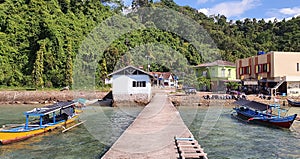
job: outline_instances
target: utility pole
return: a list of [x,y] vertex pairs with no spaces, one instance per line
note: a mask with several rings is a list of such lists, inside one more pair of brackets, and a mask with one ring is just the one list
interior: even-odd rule
[[150,70],[150,66],[149,61],[150,56],[146,55],[145,57],[147,58],[147,72],[151,71]]

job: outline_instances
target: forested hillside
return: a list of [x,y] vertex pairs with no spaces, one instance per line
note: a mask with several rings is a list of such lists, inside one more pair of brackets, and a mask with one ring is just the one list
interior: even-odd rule
[[[100,23],[104,20],[112,16],[122,12],[123,5],[113,0],[88,0],[90,1],[66,0],[1,0],[0,6],[0,85],[11,86],[52,87],[59,87],[68,85],[72,86],[73,67],[73,63],[81,43],[88,34]],[[164,0],[154,3],[150,0],[134,0],[132,5],[134,10],[140,7],[163,7],[172,9],[188,16],[204,27],[213,39],[219,49],[223,60],[234,61],[239,58],[242,58],[254,55],[259,51],[300,51],[300,17],[294,18],[290,20],[274,21],[274,22],[255,19],[247,19],[235,21],[229,21],[224,15],[207,16],[190,7],[184,6],[179,6],[171,0]],[[120,57],[129,50],[140,45],[150,43],[159,43],[170,46],[174,50],[178,51],[186,57],[190,64],[195,65],[203,62],[193,45],[183,39],[177,35],[163,30],[153,29],[141,29],[130,32],[122,36],[111,44],[104,52],[104,57],[99,62],[99,68],[97,74],[98,81],[102,81],[113,69]],[[161,71],[169,69],[152,63],[151,71]],[[99,86],[103,82],[96,82]]]

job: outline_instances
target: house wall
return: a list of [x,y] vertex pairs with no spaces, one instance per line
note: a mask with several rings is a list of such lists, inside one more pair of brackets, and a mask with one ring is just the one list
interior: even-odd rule
[[[250,62],[249,61],[253,58],[246,58],[244,59],[240,59],[236,61],[236,77],[239,79],[243,79],[241,80],[246,79],[247,79],[251,77],[251,74],[242,74],[241,76],[240,72],[240,68],[244,67],[248,67],[250,64]],[[251,70],[252,72],[252,69]]]
[[[114,102],[119,104],[134,103],[143,103],[145,104],[149,102],[151,98],[151,86],[150,79],[148,75],[114,75],[113,78],[113,86],[112,84]],[[146,87],[133,87],[133,81],[145,81],[146,83]]]
[[272,53],[274,60],[274,67],[272,70],[272,75],[273,77],[296,76],[300,76],[300,69],[299,67],[299,71],[297,71],[297,62],[299,66],[300,67],[300,52],[272,52]]
[[[211,83],[211,85],[209,86],[205,86],[209,88],[207,89],[216,90],[223,90],[225,89],[225,85],[223,80],[236,80],[236,70],[235,66],[212,66],[208,67],[200,67],[196,68],[196,74],[198,77],[202,77],[204,71],[207,71],[205,78],[210,79]],[[204,88],[204,85],[200,85],[200,88]],[[222,70],[224,70],[224,74],[223,72]],[[229,75],[229,71],[230,69],[230,73]]]
[[[280,77],[289,76],[300,76],[300,71],[297,71],[297,62],[300,68],[300,52],[269,52],[269,53],[261,55],[251,57],[243,59],[239,59],[236,61],[236,65],[237,71],[236,71],[238,80],[239,79],[250,79],[248,78],[256,79],[258,80],[263,78],[275,80],[279,80]],[[256,73],[256,65],[260,65],[258,64],[269,64],[269,71],[267,72]],[[240,71],[239,73],[241,67],[248,67],[246,66],[250,66],[250,74],[246,74],[240,75]]]
[[290,96],[299,96],[300,94],[300,81],[293,81],[291,82],[287,82],[287,94]]
[[[231,80],[235,80],[236,78],[236,69],[235,67],[225,66],[212,66],[214,67],[209,67],[208,72],[209,75],[207,76],[210,78],[215,78]],[[201,70],[203,71],[199,74],[201,75],[204,70]],[[223,75],[223,71],[224,69],[224,73]],[[230,73],[229,75],[229,71],[230,69]]]
[[[226,78],[228,80],[235,80],[236,78],[236,68],[234,67],[225,66],[223,67],[219,67],[218,70],[219,71],[218,76],[220,78]],[[225,77],[224,77],[222,72],[223,68],[225,71]],[[230,73],[229,75],[229,71],[230,69]]]
[[236,67],[228,67],[228,69],[231,69],[231,77],[230,75],[229,80],[236,80],[237,79],[236,76]]
[[[243,59],[239,59],[236,61],[237,73],[237,78],[240,79],[245,80],[251,78],[255,80],[265,79],[269,80],[278,81],[284,80],[287,81],[287,89],[286,91],[288,95],[300,95],[300,52],[268,52],[270,53],[255,56]],[[256,66],[262,64],[268,64],[268,71],[264,72],[261,72],[257,73],[256,70]],[[250,65],[251,69],[251,70],[250,74],[248,74],[240,75],[239,71],[241,67],[245,67]]]
[[172,77],[173,76],[169,76],[168,81],[168,86],[170,86],[174,87],[174,81]]

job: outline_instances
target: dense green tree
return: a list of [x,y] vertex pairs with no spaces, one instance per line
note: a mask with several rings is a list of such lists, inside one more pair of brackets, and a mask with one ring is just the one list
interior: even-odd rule
[[33,75],[33,82],[36,87],[40,87],[44,85],[44,81],[43,77],[44,69],[44,54],[46,51],[46,46],[47,40],[41,40],[40,42],[39,40],[40,47],[41,48],[37,51],[32,73]]
[[[131,18],[130,14],[126,15],[134,21],[143,23],[145,27],[126,32],[119,37],[98,37],[93,34],[94,38],[100,38],[106,41],[113,39],[112,43],[107,46],[98,62],[98,68],[94,69],[91,61],[94,57],[89,51],[80,58],[86,58],[80,66],[96,72],[97,84],[102,85],[108,74],[112,72],[119,62],[123,61],[124,65],[134,63],[130,56],[134,57],[138,51],[144,51],[153,59],[150,63],[152,71],[165,71],[175,66],[183,66],[183,62],[177,59],[169,58],[180,52],[190,65],[194,65],[211,60],[216,53],[225,60],[235,62],[236,59],[243,58],[255,55],[259,51],[300,51],[300,16],[287,20],[266,21],[262,19],[253,19],[247,18],[243,20],[229,21],[225,15],[217,15],[208,17],[194,8],[187,6],[179,6],[172,0],[162,0],[154,2],[150,0],[133,0],[132,5],[136,8],[134,12],[143,7],[166,8],[179,12],[192,19],[195,23],[191,24],[178,21],[182,16],[168,14],[169,20],[164,16],[163,12],[157,12],[151,13],[146,10],[139,15]],[[7,0],[0,3],[0,85],[12,86],[51,87],[60,87],[73,84],[75,58],[79,58],[78,53],[80,49],[86,49],[81,44],[93,29],[106,19],[123,11],[124,7],[123,1],[115,0],[91,0],[87,1],[69,0]],[[213,42],[205,38],[194,39],[191,35],[179,36],[189,31],[199,35],[199,30],[192,26],[199,23],[207,31]],[[119,23],[115,29],[124,27],[123,24],[135,26],[132,23],[116,20],[109,23]],[[138,64],[147,69],[147,61],[143,55]],[[207,43],[211,42],[215,44],[219,50],[212,49],[211,46],[205,46],[202,42]],[[107,28],[98,28],[103,31],[110,31],[111,36],[115,31],[107,25]],[[141,46],[147,44],[154,44],[165,47],[158,48],[151,45],[146,49]],[[85,76],[84,72],[80,72],[79,76]],[[129,56],[123,57],[130,52]],[[159,62],[160,58],[164,62]]]

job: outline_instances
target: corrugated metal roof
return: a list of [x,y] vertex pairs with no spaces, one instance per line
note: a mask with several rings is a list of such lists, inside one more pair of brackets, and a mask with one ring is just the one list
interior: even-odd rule
[[218,60],[210,63],[206,63],[200,64],[194,67],[203,67],[218,66],[230,66],[234,67],[235,65],[236,64],[228,61]]
[[143,74],[150,75],[148,76],[152,77],[154,76],[149,73],[143,70],[133,66],[129,65],[130,66],[127,66],[123,68],[113,72],[114,73],[112,73],[107,76],[111,76],[117,74],[118,74],[126,70],[129,70],[127,71],[129,75],[131,71],[131,73],[132,73],[136,71],[141,72]]
[[269,106],[266,104],[254,101],[244,100],[246,99],[241,99],[236,101],[233,103],[238,105],[252,108],[256,110],[262,111],[267,110]]

